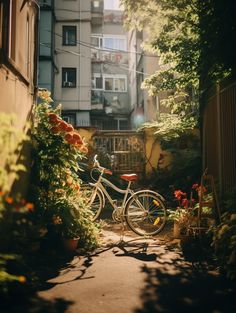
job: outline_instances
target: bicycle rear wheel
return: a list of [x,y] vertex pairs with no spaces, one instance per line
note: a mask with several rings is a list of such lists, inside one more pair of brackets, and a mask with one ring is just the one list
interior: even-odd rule
[[103,207],[103,198],[101,192],[97,189],[96,191],[95,187],[94,187],[90,185],[86,185],[82,187],[82,189],[86,198],[87,198],[89,207],[92,213],[92,220],[95,221],[99,216]]
[[160,198],[155,192],[147,190],[148,191],[140,191],[135,193],[128,201],[125,207],[124,213],[126,222],[129,227],[133,231],[137,234],[143,236],[149,236],[158,234],[164,227],[166,222],[167,216],[166,209],[163,202]]

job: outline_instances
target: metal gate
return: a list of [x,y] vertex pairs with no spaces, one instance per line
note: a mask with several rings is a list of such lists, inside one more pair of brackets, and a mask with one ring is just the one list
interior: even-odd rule
[[111,168],[114,172],[121,173],[129,173],[134,172],[143,174],[145,169],[145,153],[144,136],[134,131],[118,131],[120,132],[112,131],[100,131],[93,136],[94,148],[95,152],[98,154],[101,165]]

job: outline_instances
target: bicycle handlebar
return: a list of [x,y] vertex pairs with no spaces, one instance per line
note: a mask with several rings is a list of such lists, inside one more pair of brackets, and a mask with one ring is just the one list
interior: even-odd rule
[[97,153],[94,157],[94,162],[93,167],[99,168],[98,169],[102,174],[104,173],[107,174],[112,175],[112,171],[101,166],[100,165],[100,164],[97,158]]

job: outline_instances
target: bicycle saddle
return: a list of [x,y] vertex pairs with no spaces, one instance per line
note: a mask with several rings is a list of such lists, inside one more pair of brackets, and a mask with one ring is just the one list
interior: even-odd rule
[[124,174],[120,176],[120,178],[126,181],[136,181],[138,179],[138,175],[136,174]]

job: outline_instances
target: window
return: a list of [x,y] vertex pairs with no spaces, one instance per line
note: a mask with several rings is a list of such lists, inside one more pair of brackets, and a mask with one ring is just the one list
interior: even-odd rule
[[113,49],[125,51],[126,49],[126,41],[124,37],[123,38],[119,37],[111,37],[105,36],[103,40],[103,47],[109,49]]
[[127,77],[123,75],[103,75],[96,73],[94,73],[92,79],[92,89],[95,90],[97,89],[102,90],[116,92],[126,92],[127,90]]
[[127,49],[126,39],[125,36],[117,36],[105,35],[104,37],[97,35],[95,35],[91,37],[91,44],[95,47],[100,48],[113,49],[117,50],[126,51]]
[[76,87],[76,68],[62,68],[62,87],[66,88],[67,87],[71,88],[72,87]]
[[75,126],[76,119],[75,114],[70,114],[62,112],[62,119],[68,123],[73,124],[71,125]]
[[15,60],[16,39],[16,0],[10,0],[9,5],[9,38],[8,55],[10,59]]
[[102,37],[98,36],[92,36],[91,39],[91,43],[94,47],[101,48],[102,48],[103,44],[103,42]]
[[2,48],[3,40],[2,36],[3,32],[3,4],[0,0],[0,49]]
[[76,41],[76,26],[62,26],[63,30],[63,45],[65,45],[76,46],[77,42]]
[[30,41],[29,24],[29,17],[27,14],[26,29],[26,37],[25,35],[26,39],[26,70],[27,76],[29,76],[30,64]]
[[110,91],[125,92],[126,90],[126,78],[124,77],[105,77],[105,89],[106,91]]
[[122,7],[121,5],[120,7],[120,0],[104,0],[104,9],[107,10],[123,10]]
[[103,79],[101,75],[100,76],[96,76],[92,78],[92,89],[98,89],[102,90],[103,88]]
[[106,77],[105,80],[105,90],[109,90],[107,91],[111,90],[112,92],[113,88],[113,78]]

